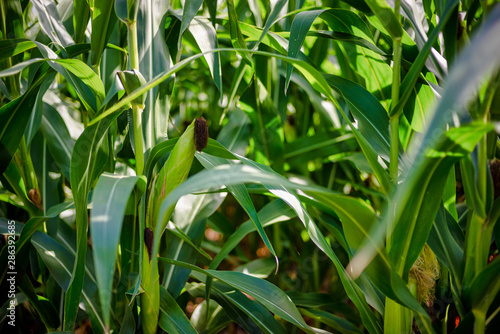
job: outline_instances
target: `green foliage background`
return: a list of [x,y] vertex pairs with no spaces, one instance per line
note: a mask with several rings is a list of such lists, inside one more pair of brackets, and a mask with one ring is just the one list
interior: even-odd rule
[[[0,233],[7,235],[10,222],[15,221],[16,235],[15,252],[7,237],[1,239],[0,330],[10,330],[8,280],[15,264],[17,332],[75,331],[101,333],[238,333],[326,333],[495,332],[500,322],[500,261],[497,257],[500,234],[500,153],[499,128],[500,6],[496,0],[442,0],[246,1],[60,0],[0,0]],[[192,122],[201,116],[207,120],[210,140],[203,151],[195,153]]]

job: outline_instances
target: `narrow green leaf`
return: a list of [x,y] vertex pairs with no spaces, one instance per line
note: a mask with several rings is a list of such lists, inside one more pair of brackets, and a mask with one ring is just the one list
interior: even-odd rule
[[[53,209],[48,212],[47,216],[41,217],[35,217],[30,219],[26,224],[22,225],[22,229],[20,233],[19,238],[15,244],[16,255],[22,254],[26,254],[25,250],[29,243],[33,235],[39,228],[45,222],[49,219],[58,216],[62,212],[69,208],[70,204],[65,204]],[[1,252],[0,257],[0,263],[2,263],[3,269],[1,273],[2,278],[8,270],[7,259],[8,261],[8,251],[7,247],[4,247]]]
[[[472,124],[449,132],[445,132],[446,123],[451,121],[453,113],[458,112],[459,117],[464,114],[464,106],[473,97],[479,83],[500,65],[500,59],[496,56],[500,51],[499,45],[490,41],[500,34],[500,8],[497,7],[486,20],[480,33],[472,39],[471,44],[459,55],[447,80],[447,85],[439,104],[433,112],[431,121],[422,141],[415,144],[412,148],[410,161],[411,167],[407,173],[410,177],[398,187],[398,191],[391,196],[394,200],[386,212],[382,223],[373,236],[377,242],[382,244],[389,219],[394,219],[396,224],[400,221],[402,216],[414,218],[399,226],[398,230],[404,238],[400,239],[394,238],[406,250],[398,252],[392,251],[400,270],[409,269],[418,255],[427,237],[439,206],[424,192],[434,186],[439,192],[439,197],[436,201],[441,201],[443,183],[446,179],[449,168],[462,157],[470,153],[481,136],[492,127],[482,124]],[[352,268],[358,273],[362,271],[373,257],[376,251],[371,245],[360,250],[358,254],[351,263]],[[420,212],[429,218],[423,225],[417,225],[415,212]],[[414,208],[410,211],[404,210],[416,204],[419,209]],[[430,201],[424,203],[431,207],[421,206],[424,199]],[[444,167],[440,169],[433,169],[442,163]],[[477,56],[477,50],[481,50],[482,57]],[[439,173],[429,173],[429,170],[434,171]]]
[[[416,2],[402,1],[401,4],[401,14],[411,25],[415,33],[414,39],[418,49],[423,50],[424,46],[427,41],[427,32],[423,25],[424,20],[426,19],[423,11],[417,7]],[[431,56],[426,61],[426,66],[434,75],[440,79],[443,79],[443,74],[445,74],[447,69],[447,65],[452,64],[447,62],[451,59],[445,59],[439,52],[431,49]],[[441,25],[441,21],[446,21],[446,24],[442,26],[444,28],[447,24],[454,25],[450,20],[450,16],[448,14],[450,9],[456,8],[458,2],[454,0],[443,3],[444,11],[441,9],[440,18],[438,24]],[[388,2],[393,8],[393,0],[388,0]],[[440,32],[441,28],[436,27]],[[457,34],[455,34],[455,39],[457,39]]]
[[[303,222],[309,234],[318,247],[330,257],[334,263],[339,273],[342,273],[341,279],[350,297],[361,311],[364,322],[371,332],[379,332],[380,328],[372,312],[366,303],[365,297],[354,282],[349,278],[342,265],[326,241],[324,237],[296,197],[285,187],[298,188],[306,191],[309,187],[294,184],[275,174],[265,172],[265,166],[264,170],[249,166],[220,166],[198,173],[189,179],[170,193],[162,204],[159,217],[163,217],[166,212],[177,200],[181,195],[203,190],[215,186],[236,184],[246,182],[255,182],[265,184],[274,193],[287,201],[295,210]],[[157,253],[159,246],[159,236],[162,234],[158,223],[155,234],[155,240],[153,251]],[[241,158],[251,165],[258,165],[251,161]]]
[[175,138],[160,142],[154,146],[147,157],[147,160],[145,170],[145,174],[149,180],[150,179],[154,168],[157,162],[169,152],[173,149],[179,138]]
[[[290,42],[288,50],[288,56],[292,58],[297,58],[303,43],[308,33],[313,22],[319,17],[323,19],[329,26],[332,31],[339,33],[349,34],[363,39],[372,42],[374,41],[368,28],[358,15],[351,11],[340,9],[321,9],[319,10],[311,10],[298,13],[294,19],[290,32]],[[289,64],[287,65],[286,84],[287,89],[290,80],[293,67]]]
[[175,265],[182,266],[219,280],[251,296],[261,303],[265,307],[270,311],[305,331],[307,333],[314,333],[311,327],[308,326],[293,303],[287,295],[277,287],[270,282],[241,273],[229,271],[205,270],[190,264],[165,258],[158,257],[158,260]]
[[357,45],[372,51],[377,54],[384,57],[389,57],[389,55],[374,44],[373,41],[353,35],[350,33],[346,33],[338,32],[323,30],[311,30],[306,34],[309,36],[319,37],[332,39],[337,41],[346,42]]
[[71,276],[72,277],[68,291],[65,297],[65,307],[64,328],[69,329],[73,328],[75,319],[76,319],[83,281],[83,272],[85,268],[85,256],[87,248],[87,235],[88,223],[87,206],[88,196],[91,188],[104,168],[108,159],[108,148],[106,132],[115,117],[112,116],[104,119],[98,123],[87,127],[75,144],[71,158],[70,167],[70,181],[72,188],[73,197],[75,202],[77,234],[77,251]]
[[0,62],[7,58],[9,58],[31,49],[36,47],[35,43],[28,39],[7,39],[0,41]]
[[357,333],[362,333],[355,325],[348,321],[340,317],[325,311],[317,309],[299,309],[300,312],[306,316],[321,322],[338,331],[342,333],[348,333],[352,334]]
[[41,129],[46,140],[48,148],[54,160],[63,173],[66,178],[70,180],[70,166],[71,156],[75,142],[71,137],[64,121],[55,108],[48,104],[44,103],[43,106],[43,114],[42,118]]
[[160,312],[158,324],[165,332],[170,333],[194,334],[198,333],[193,327],[186,316],[183,310],[179,306],[177,302],[163,286],[160,286]]
[[217,0],[205,0],[205,6],[208,7],[209,14],[210,16],[210,20],[211,20],[214,27],[215,27],[216,21],[217,10],[218,2]]
[[267,18],[266,23],[262,31],[262,33],[259,39],[254,47],[255,48],[259,45],[268,32],[271,27],[276,21],[277,18],[283,7],[287,4],[288,0],[279,0],[275,2],[271,12]]
[[394,40],[396,38],[400,38],[403,34],[403,30],[400,22],[398,18],[395,14],[393,8],[391,8],[385,0],[366,0],[366,3],[384,26]]
[[[77,44],[84,41],[85,34],[90,16],[90,9],[87,0],[73,0],[73,12],[74,40]],[[105,1],[97,1],[98,3]]]
[[338,130],[330,132],[321,132],[314,135],[300,138],[292,142],[285,146],[285,158],[290,163],[294,162],[294,164],[299,165],[304,163],[304,161],[310,161],[319,158],[325,158],[329,156],[343,152],[349,152],[358,150],[358,146],[353,135],[346,131]]
[[228,10],[229,20],[229,28],[231,39],[232,44],[234,48],[239,50],[238,52],[242,57],[247,65],[252,66],[252,62],[248,53],[243,49],[247,49],[247,45],[240,30],[238,18],[233,0],[226,0]]
[[390,148],[389,118],[386,111],[377,99],[369,92],[361,86],[347,79],[337,76],[324,74],[325,78],[330,86],[337,92],[342,95],[349,106],[349,110],[359,123],[358,127],[361,135],[370,139],[370,143],[375,149],[378,154],[388,160]]
[[36,310],[42,321],[45,325],[49,332],[58,328],[60,323],[57,311],[54,305],[50,300],[46,298],[36,294],[35,290],[30,280],[27,275],[24,275],[20,282],[17,285],[19,289],[28,299],[30,303]]
[[[262,208],[258,213],[260,221],[263,227],[267,227],[273,224],[289,220],[295,216],[294,212],[286,203],[279,199],[271,202]],[[239,227],[227,240],[220,251],[219,251],[210,264],[209,269],[216,269],[219,265],[240,242],[246,235],[256,230],[255,226],[252,221],[248,220]]]
[[[102,54],[109,40],[112,31],[117,21],[117,18],[114,12],[114,0],[93,0],[92,17],[92,32],[90,42],[91,40],[91,63],[93,67],[99,66]],[[81,15],[84,21],[86,13],[84,8],[83,8],[83,13],[79,13],[74,16]],[[85,21],[85,27],[87,24]],[[88,20],[88,15],[86,19]],[[83,3],[82,7],[84,7]]]
[[453,167],[448,175],[447,180],[443,194],[443,204],[447,211],[451,214],[455,221],[458,221],[458,215],[456,201],[457,203],[456,175],[455,170]]
[[105,173],[100,176],[94,191],[92,199],[94,204],[91,212],[90,223],[90,230],[92,239],[95,270],[101,305],[106,326],[110,326],[111,303],[113,287],[113,278],[115,269],[115,265],[125,211],[129,197],[137,186],[137,198],[139,198],[146,189],[146,178],[137,176],[122,177],[111,174]]
[[420,77],[421,72],[432,49],[432,47],[438,38],[439,34],[450,17],[454,7],[458,5],[459,0],[451,0],[447,5],[444,12],[441,16],[439,22],[430,34],[427,41],[421,49],[407,74],[401,83],[400,92],[401,92],[399,102],[393,107],[391,107],[390,116],[396,115],[400,113],[411,95],[418,78]]
[[[227,188],[232,194],[248,215],[255,226],[264,243],[271,253],[275,258],[277,265],[278,263],[278,258],[276,253],[259,220],[259,218],[252,201],[247,190],[244,185],[228,185]],[[197,155],[198,159],[203,165],[206,168],[212,168],[218,165],[226,164],[230,163],[227,160],[219,159],[206,155]]]
[[205,58],[214,82],[220,93],[220,98],[222,99],[223,90],[222,89],[222,82],[221,65],[219,53],[207,53],[207,51],[213,50],[218,48],[218,42],[215,29],[208,20],[201,16],[193,19],[189,27],[189,31],[196,40],[201,52],[205,53]]
[[[54,239],[43,233],[37,231],[33,236],[31,241],[42,259],[52,275],[63,290],[67,291],[71,283],[71,272],[75,257],[73,253]],[[96,333],[104,333],[106,329],[98,301],[97,287],[86,271],[83,270],[81,280],[83,281],[81,297],[91,321],[93,331]]]
[[44,106],[43,102],[43,98],[45,94],[51,85],[55,76],[53,72],[44,82],[43,82],[37,94],[37,98],[36,98],[32,113],[31,114],[30,119],[27,125],[24,136],[26,141],[26,145],[29,146],[40,126],[42,122],[42,117]]
[[436,219],[433,225],[427,242],[442,264],[443,263],[452,273],[452,277],[456,285],[460,284],[463,274],[464,269],[462,265],[463,263],[464,250],[460,246],[453,236],[450,230],[450,224],[457,224],[443,206],[440,206]]
[[[267,334],[272,334],[285,333],[284,329],[268,310],[257,302],[250,299],[241,292],[226,284],[219,281],[214,281],[211,286],[211,292],[210,297],[222,306],[228,315],[248,332],[252,333],[256,331],[261,331]],[[199,297],[204,297],[204,287],[200,284],[192,284],[188,290],[190,294]],[[191,275],[201,281],[204,281],[204,276],[197,272],[193,272]],[[274,263],[271,259],[273,265]]]
[[41,83],[37,83],[32,85],[28,91],[16,99],[6,104],[0,108],[0,173],[4,172],[9,164],[22,138],[34,107]]
[[460,160],[460,169],[466,200],[467,207],[471,210],[476,212],[480,217],[485,218],[486,216],[485,207],[482,200],[477,187],[477,176],[476,169],[472,160],[470,156],[466,156]]
[[199,10],[203,2],[203,0],[188,0],[184,2],[183,7],[183,12],[181,22],[181,26],[178,41],[178,49],[181,49],[182,45],[182,36]]
[[[87,90],[81,90],[80,94],[84,99],[87,103],[91,103],[93,110],[98,110],[105,97],[104,87],[98,75],[93,71],[84,63],[79,60],[75,59],[60,59],[58,60],[52,60],[56,63],[61,65],[72,74],[82,81],[84,85],[89,88],[91,92],[87,92]],[[58,71],[58,67],[52,64],[51,66]],[[80,84],[74,89],[79,89]],[[59,72],[63,75],[65,73]]]
[[497,295],[500,290],[500,275],[497,274],[500,270],[500,260],[497,259],[491,263],[476,277],[472,283],[470,290],[471,301],[472,307],[472,311],[476,319],[476,323],[480,319],[485,320],[489,307]]
[[[288,51],[288,56],[292,58],[297,58],[301,47],[304,41],[308,31],[314,21],[319,15],[326,10],[315,10],[313,11],[307,11],[298,13],[292,23],[292,26],[290,32],[290,36],[294,38],[290,40]],[[287,91],[293,69],[293,67],[291,64],[287,64],[287,68],[285,89]]]
[[47,3],[41,0],[31,0],[33,5],[41,28],[46,35],[55,43],[58,48],[65,48],[70,45],[75,43],[63,25],[56,7],[57,2],[51,2]]
[[33,64],[44,61],[43,60],[43,58],[33,58],[26,61],[22,62],[21,62],[9,68],[0,71],[0,78],[8,77],[18,73],[22,71],[25,68]]
[[59,59],[59,56],[48,47],[38,42],[35,42],[39,50],[46,59],[47,62],[52,68],[58,72],[74,87],[86,108],[90,111],[96,112],[100,107],[105,96],[104,87],[98,75],[87,65],[80,60],[76,59]]

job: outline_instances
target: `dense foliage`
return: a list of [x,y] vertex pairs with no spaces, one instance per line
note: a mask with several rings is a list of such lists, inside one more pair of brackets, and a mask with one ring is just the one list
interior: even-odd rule
[[495,332],[500,324],[500,261],[497,257],[500,238],[500,93],[500,7],[495,0],[334,0],[330,1],[202,0],[1,0],[0,13],[0,203],[1,263],[0,330],[24,332],[217,333],[326,333]]

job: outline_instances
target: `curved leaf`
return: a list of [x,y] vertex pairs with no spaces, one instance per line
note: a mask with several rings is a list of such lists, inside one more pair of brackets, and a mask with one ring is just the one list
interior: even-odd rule
[[32,2],[35,9],[36,14],[40,23],[40,27],[49,38],[54,42],[57,47],[61,47],[65,48],[70,45],[75,43],[67,31],[64,27],[62,23],[56,7],[57,2],[52,2],[46,3],[42,0],[33,0]]
[[0,42],[0,61],[11,57],[36,47],[35,43],[28,39],[6,39],[1,41]]
[[184,267],[219,280],[253,297],[270,311],[305,331],[307,333],[314,333],[313,329],[307,325],[296,307],[287,295],[277,287],[271,283],[267,281],[238,272],[210,270],[205,270],[190,264],[165,258],[157,257],[160,261]]
[[[37,231],[33,236],[31,241],[33,245],[49,270],[61,288],[66,291],[70,288],[72,274],[71,273],[75,257],[70,251],[55,240],[43,233]],[[81,297],[91,321],[93,331],[97,333],[105,333],[106,329],[97,297],[97,286],[84,270],[82,273],[82,286]]]
[[[372,312],[369,308],[363,295],[359,288],[348,276],[339,260],[333,252],[323,236],[295,196],[286,187],[308,190],[318,189],[292,183],[285,179],[274,174],[268,173],[251,166],[227,166],[223,165],[197,174],[189,179],[170,193],[162,204],[159,217],[163,217],[166,211],[184,194],[200,191],[215,186],[236,184],[246,182],[255,183],[262,183],[274,190],[270,190],[288,202],[294,209],[303,222],[309,234],[318,247],[330,257],[341,275],[342,282],[350,297],[362,312],[362,316],[367,327],[372,332],[379,332],[380,330]],[[161,224],[156,224],[155,239],[153,250],[154,254],[158,252],[161,229]],[[253,164],[249,160],[248,164]]]
[[203,0],[188,0],[184,2],[183,11],[181,22],[181,26],[178,41],[178,49],[181,49],[182,45],[182,36],[188,27],[203,3]]
[[[239,291],[230,286],[219,281],[214,281],[211,286],[211,296],[217,303],[223,307],[226,312],[232,319],[243,327],[247,332],[252,333],[257,331],[261,331],[267,334],[284,334],[285,330],[267,309],[257,302],[252,300]],[[188,289],[190,294],[200,297],[204,297],[204,288],[199,284],[193,285]],[[196,278],[202,282],[204,279],[203,275],[193,271],[192,276]]]
[[165,332],[170,333],[194,334],[198,333],[191,324],[183,311],[177,303],[177,302],[163,286],[160,286],[160,314],[158,322],[159,325]]
[[403,34],[403,30],[399,18],[395,15],[394,11],[385,0],[365,0],[366,3],[384,26],[387,30],[393,39],[400,38]]

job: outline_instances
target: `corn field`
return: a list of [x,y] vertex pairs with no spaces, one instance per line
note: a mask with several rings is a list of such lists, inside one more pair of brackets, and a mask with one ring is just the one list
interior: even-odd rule
[[497,333],[500,325],[500,10],[498,0],[204,0],[0,0],[0,332],[5,333],[267,333]]

